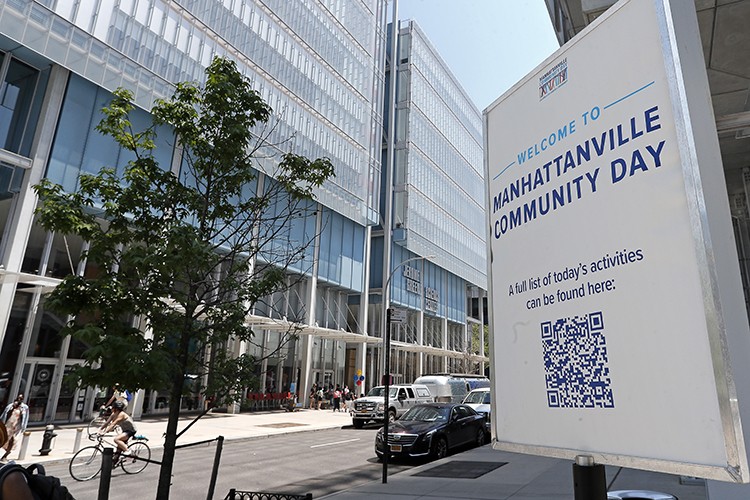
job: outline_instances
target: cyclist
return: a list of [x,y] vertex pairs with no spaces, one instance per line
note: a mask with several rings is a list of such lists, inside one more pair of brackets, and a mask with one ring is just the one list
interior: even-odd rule
[[112,395],[102,408],[103,409],[111,405],[116,401],[123,403],[123,409],[127,407],[128,403],[127,391],[122,389],[119,383],[116,383],[113,387],[113,393]]
[[119,401],[115,401],[112,405],[112,413],[100,430],[100,435],[111,431],[119,425],[122,432],[114,438],[114,442],[118,448],[115,455],[119,458],[119,455],[128,456],[129,454],[127,444],[130,438],[136,434],[136,430],[133,422],[129,415],[126,414],[124,410],[125,405]]

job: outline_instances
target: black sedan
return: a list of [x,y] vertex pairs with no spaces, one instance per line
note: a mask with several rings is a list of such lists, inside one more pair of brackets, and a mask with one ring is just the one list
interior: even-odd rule
[[[485,417],[466,405],[447,403],[430,403],[416,405],[410,409],[396,421],[389,425],[388,445],[390,456],[403,457],[418,457],[431,456],[437,459],[445,457],[451,449],[464,445],[471,444],[481,446],[485,444],[486,428]],[[386,448],[382,427],[376,436],[375,451],[379,458],[383,458]]]

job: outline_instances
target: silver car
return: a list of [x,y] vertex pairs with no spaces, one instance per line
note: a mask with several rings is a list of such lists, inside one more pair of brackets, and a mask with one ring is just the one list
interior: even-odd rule
[[485,416],[487,429],[487,433],[486,433],[488,441],[491,439],[491,392],[489,387],[485,387],[483,388],[478,388],[471,391],[464,397],[462,403],[474,409],[476,412]]

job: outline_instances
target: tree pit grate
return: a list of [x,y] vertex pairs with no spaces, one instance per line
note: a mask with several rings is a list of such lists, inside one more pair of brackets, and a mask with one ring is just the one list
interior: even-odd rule
[[470,461],[452,461],[437,466],[430,469],[413,474],[413,476],[430,477],[440,477],[458,479],[475,479],[500,467],[507,464],[507,462],[492,462]]

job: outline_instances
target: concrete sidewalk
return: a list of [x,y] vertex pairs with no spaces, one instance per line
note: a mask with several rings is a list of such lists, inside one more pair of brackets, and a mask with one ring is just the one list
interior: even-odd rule
[[[240,414],[208,413],[191,426],[179,439],[180,444],[202,441],[224,436],[225,440],[244,439],[296,432],[300,432],[336,428],[351,425],[351,418],[347,412],[333,412],[329,410],[301,410],[290,412],[276,410]],[[52,449],[46,456],[40,453],[43,441],[44,427],[29,427],[25,447],[22,440],[8,458],[21,464],[42,463],[63,460],[69,460],[78,449],[93,444],[87,437],[87,421],[76,424],[67,424],[55,427],[54,431],[57,435],[52,441]],[[137,433],[147,436],[149,446],[153,449],[160,449],[163,445],[163,437],[167,424],[167,416],[147,417],[135,422]],[[186,428],[192,421],[195,416],[187,416],[179,420],[178,433]]]
[[[572,461],[511,453],[495,450],[490,445],[474,449],[423,465],[389,477],[387,485],[379,481],[362,485],[323,497],[334,500],[368,500],[372,499],[425,500],[493,499],[512,500],[570,500],[574,499]],[[622,490],[644,490],[670,494],[681,500],[706,500],[705,484],[682,484],[678,476],[614,467],[606,467],[606,475],[609,491]]]
[[[495,451],[488,445],[428,463],[388,477],[388,484],[377,481],[354,486],[349,489],[323,497],[338,500],[391,499],[406,500],[427,499],[432,500],[465,499],[556,500],[573,498],[572,461]],[[227,440],[261,438],[279,434],[338,428],[352,425],[349,413],[306,409],[293,412],[275,411],[236,414],[209,413],[196,422],[178,441],[182,444],[213,439],[220,435]],[[91,444],[86,437],[86,426],[82,423],[56,427],[51,451],[45,457],[40,454],[44,427],[30,428],[24,454],[21,442],[9,458],[23,464],[68,461],[77,449]],[[606,473],[610,490],[638,489],[672,494],[680,500],[706,500],[705,486],[701,484],[682,484],[677,476],[607,466]],[[148,417],[136,422],[138,433],[148,437],[150,447],[157,450],[163,446],[163,434],[166,428],[166,417]],[[182,430],[193,420],[191,416],[180,420],[178,432]]]

